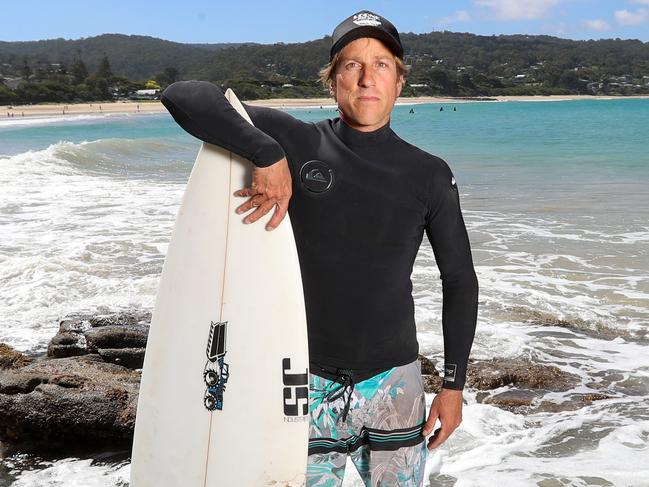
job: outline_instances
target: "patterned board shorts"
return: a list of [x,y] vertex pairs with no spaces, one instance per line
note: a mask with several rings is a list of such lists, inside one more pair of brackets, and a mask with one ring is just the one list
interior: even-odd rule
[[356,467],[365,485],[369,487],[419,486],[423,484],[424,468],[427,454],[426,443],[421,435],[422,426],[425,421],[425,401],[420,362],[416,361],[409,364],[393,368],[354,385],[345,420],[345,407],[349,396],[341,384],[310,373],[310,390],[309,394],[310,422],[309,456],[307,474],[307,487],[336,487],[342,484],[348,454]]

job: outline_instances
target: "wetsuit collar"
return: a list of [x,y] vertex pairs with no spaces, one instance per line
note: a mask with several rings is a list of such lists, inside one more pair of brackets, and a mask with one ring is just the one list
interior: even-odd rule
[[370,132],[364,132],[356,130],[345,123],[341,118],[334,119],[333,128],[335,133],[347,146],[367,146],[379,144],[388,141],[392,133],[389,121],[377,130]]

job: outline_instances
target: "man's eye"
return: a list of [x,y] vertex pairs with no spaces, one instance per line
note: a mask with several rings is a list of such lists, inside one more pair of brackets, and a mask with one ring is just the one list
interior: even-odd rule
[[347,64],[347,68],[350,69],[354,69],[358,67],[358,63],[354,62],[350,62]]
[[382,68],[386,68],[388,67],[387,63],[383,62],[378,62],[378,66]]

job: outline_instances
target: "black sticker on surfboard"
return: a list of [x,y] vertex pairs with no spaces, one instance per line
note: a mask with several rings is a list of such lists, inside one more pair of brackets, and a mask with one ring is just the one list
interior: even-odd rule
[[205,366],[203,376],[207,388],[204,395],[204,404],[207,409],[211,411],[223,409],[223,405],[224,393],[229,376],[229,366],[224,360],[226,353],[227,320],[226,322],[211,322],[206,353],[208,361]]
[[284,358],[282,361],[283,397],[283,403],[284,415],[288,417],[306,417],[308,414],[308,369],[303,373],[288,373],[291,369],[291,358]]

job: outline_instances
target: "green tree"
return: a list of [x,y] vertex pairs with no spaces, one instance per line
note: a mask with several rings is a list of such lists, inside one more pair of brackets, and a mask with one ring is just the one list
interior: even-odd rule
[[96,77],[100,79],[108,79],[113,76],[108,58],[104,52],[104,55],[100,62],[96,72]]
[[0,104],[7,105],[14,103],[18,100],[17,95],[0,81]]
[[26,58],[24,58],[23,61],[23,65],[21,71],[21,76],[27,81],[32,74],[32,70],[29,65]]
[[178,80],[178,76],[179,74],[178,70],[174,67],[167,67],[160,73],[159,73],[154,77],[158,84],[162,86],[167,86],[173,83]]
[[71,71],[73,83],[77,85],[84,83],[84,82],[88,76],[88,71],[85,64],[81,58],[78,57],[73,60],[71,67]]
[[159,89],[161,88],[159,84],[154,80],[148,80],[145,84],[145,89]]

